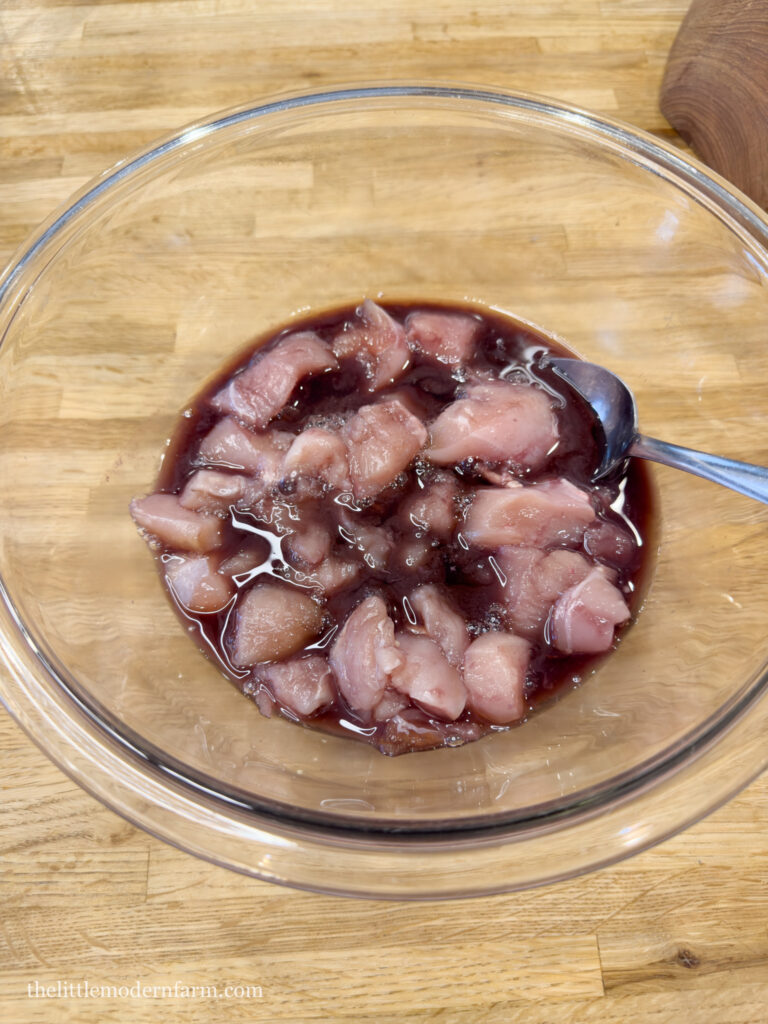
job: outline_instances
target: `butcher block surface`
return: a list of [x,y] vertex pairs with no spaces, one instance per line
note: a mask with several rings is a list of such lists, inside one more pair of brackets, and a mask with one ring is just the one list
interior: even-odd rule
[[[442,903],[350,900],[282,889],[202,862],[141,832],[98,803],[49,762],[6,713],[0,712],[0,1018],[9,1024],[186,1021],[354,1021],[358,1024],[497,1024],[667,1024],[765,1024],[768,1000],[768,777],[763,777],[709,818],[651,850],[591,875],[520,893]],[[69,0],[3,0],[0,8],[0,256],[5,263],[35,225],[92,176],[153,139],[205,114],[290,89],[320,88],[348,81],[423,78],[460,81],[544,94],[626,121],[686,148],[659,111],[659,93],[668,53],[688,7],[687,0],[434,0],[426,5],[407,0],[138,0],[87,4]],[[91,998],[84,986],[112,986],[129,994]],[[164,998],[141,995],[141,986],[174,989]]]

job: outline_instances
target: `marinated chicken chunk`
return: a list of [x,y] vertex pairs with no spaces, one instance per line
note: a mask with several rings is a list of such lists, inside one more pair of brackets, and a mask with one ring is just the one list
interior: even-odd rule
[[172,556],[165,565],[165,578],[172,592],[182,607],[188,611],[210,613],[220,611],[227,605],[234,593],[235,588],[230,578],[218,571],[217,560],[210,556]]
[[431,310],[419,310],[409,315],[406,320],[406,338],[410,346],[427,357],[441,363],[453,365],[466,363],[471,359],[477,339],[482,331],[482,323],[476,316],[459,313],[448,313]]
[[399,380],[406,370],[411,360],[411,353],[407,343],[404,326],[369,298],[355,311],[355,315],[333,339],[333,352],[340,359],[352,357],[360,363],[365,371],[366,383],[369,390],[377,391]]
[[466,704],[466,689],[460,673],[447,659],[438,645],[428,637],[403,633],[398,636],[397,643],[402,661],[391,673],[392,685],[400,692],[407,695],[421,708],[445,721],[452,721],[459,717]]
[[581,581],[564,592],[553,607],[552,634],[555,647],[566,654],[581,653],[595,654],[609,650],[613,643],[615,628],[630,617],[630,612],[622,593],[607,578],[602,568],[595,568]]
[[237,606],[230,648],[232,663],[240,669],[265,662],[281,660],[301,650],[319,634],[322,622],[322,611],[318,604],[304,592],[281,583],[259,582],[249,589]]
[[352,711],[357,713],[365,720],[370,719],[391,681],[392,673],[402,665],[404,659],[399,646],[395,640],[394,624],[381,597],[372,596],[362,601],[348,617],[330,652],[329,661],[342,695]]
[[188,509],[182,506],[178,496],[161,492],[131,501],[131,515],[138,526],[144,530],[149,540],[163,545],[168,549],[178,551],[193,551],[203,553],[219,548],[223,543],[223,533],[221,520],[214,516]]
[[259,353],[252,363],[228,383],[212,398],[212,403],[219,411],[230,414],[243,423],[256,428],[263,428],[283,409],[299,381],[303,378],[334,369],[337,365],[336,359],[327,347],[313,331],[303,331],[284,337],[279,345],[264,353]]
[[524,691],[531,652],[530,643],[514,634],[490,631],[477,638],[469,647],[463,660],[464,679],[468,694],[469,705],[480,717],[497,724],[507,724],[519,720],[525,713],[526,707]]
[[465,652],[470,642],[466,621],[434,584],[426,584],[413,591],[410,596],[410,605],[422,619],[426,633],[438,646],[450,664],[459,668]]
[[373,497],[397,478],[428,440],[425,425],[404,407],[398,399],[362,407],[348,422],[344,431],[344,438],[347,448],[353,492],[357,499],[365,500]]
[[225,416],[201,439],[196,460],[206,466],[246,473],[271,486],[279,477],[286,451],[293,440],[293,436],[285,432],[271,431],[256,433],[242,426],[232,416]]
[[459,463],[469,458],[493,462],[506,462],[525,470],[541,469],[558,442],[558,427],[550,396],[542,390],[533,386],[497,380],[474,384],[467,388],[466,396],[450,403],[430,427],[431,440],[427,455],[430,460],[443,465]]
[[226,511],[230,506],[242,503],[249,492],[255,495],[257,488],[252,486],[253,482],[251,478],[238,474],[209,469],[202,469],[192,473],[179,496],[179,503],[185,508],[197,511],[214,513]]
[[276,701],[304,718],[310,716],[333,702],[335,694],[332,673],[326,658],[321,655],[311,655],[307,657],[297,657],[263,666],[256,671],[256,678],[267,684]]
[[524,545],[540,547],[555,545],[568,545],[580,542],[586,527],[596,519],[596,514],[587,492],[561,477],[525,486],[478,488],[463,528],[464,537],[471,543],[483,548],[494,548],[505,545]]
[[347,446],[343,438],[333,431],[319,427],[310,427],[296,436],[286,454],[282,464],[282,475],[287,481],[303,483],[308,486],[319,485],[320,489],[332,488],[341,491],[351,490],[352,484],[350,476]]
[[496,557],[503,578],[502,598],[508,623],[515,632],[525,637],[541,639],[548,619],[555,603],[565,592],[583,580],[591,571],[592,563],[583,555],[576,551],[556,549],[549,551],[528,547],[503,547],[498,550]]

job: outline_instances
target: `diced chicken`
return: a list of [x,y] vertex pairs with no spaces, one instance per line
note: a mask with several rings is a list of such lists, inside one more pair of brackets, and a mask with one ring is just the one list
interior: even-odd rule
[[377,746],[383,753],[391,756],[410,751],[426,750],[448,745],[454,747],[479,739],[485,730],[479,722],[455,721],[449,724],[425,721],[423,712],[416,707],[408,707],[387,720],[381,734],[377,740]]
[[347,448],[354,495],[359,500],[371,499],[389,484],[405,469],[427,440],[427,430],[398,400],[394,399],[362,407],[347,423],[344,432]]
[[178,601],[183,607],[192,611],[208,613],[223,609],[234,593],[234,588],[230,580],[217,572],[217,561],[210,556],[191,556],[187,557],[175,556],[164,565],[164,573],[169,584]]
[[325,595],[330,596],[353,582],[360,576],[362,569],[361,563],[351,561],[333,556],[330,556],[309,572],[309,579],[318,586]]
[[418,419],[423,420],[427,418],[428,412],[428,406],[424,399],[424,395],[414,385],[406,385],[393,390],[387,391],[385,395],[381,396],[380,401],[398,400],[408,411]]
[[283,431],[273,430],[257,434],[245,428],[229,415],[220,419],[199,444],[197,460],[210,466],[227,468],[240,471],[259,478],[267,486],[275,485],[282,474],[282,465],[285,454],[294,439],[293,435]]
[[414,538],[403,540],[396,545],[395,556],[399,565],[407,569],[421,568],[427,566],[429,562],[437,557],[438,542],[423,538]]
[[257,687],[255,691],[247,694],[253,698],[262,715],[267,718],[271,718],[278,705],[271,692],[266,685],[262,684]]
[[280,583],[257,583],[243,597],[236,609],[234,632],[231,644],[231,660],[236,667],[249,667],[262,662],[283,660],[305,647],[320,631],[323,615],[317,603],[305,593]]
[[583,537],[584,548],[590,556],[598,560],[610,562],[621,567],[625,567],[631,563],[637,552],[637,545],[634,539],[628,531],[612,521],[599,520],[587,528]]
[[359,553],[365,563],[372,569],[382,569],[388,565],[394,548],[394,540],[389,530],[385,527],[362,520],[345,508],[339,511],[339,537]]
[[508,467],[494,468],[483,462],[478,462],[473,467],[474,471],[485,479],[487,482],[499,487],[516,487],[520,485],[520,480]]
[[405,634],[398,634],[397,640],[403,657],[402,664],[392,672],[392,685],[399,691],[407,695],[427,713],[448,721],[455,720],[463,711],[467,698],[467,692],[459,671],[447,660],[440,647],[432,640],[424,636]]
[[383,696],[376,706],[373,711],[373,717],[375,721],[380,722],[386,721],[410,705],[410,701],[408,697],[392,689],[386,689]]
[[225,559],[219,567],[219,572],[230,577],[249,572],[258,566],[263,564],[270,554],[271,549],[269,544],[263,538],[253,536],[240,548],[236,552]]
[[527,547],[502,547],[496,553],[497,563],[505,581],[502,590],[502,597],[509,622],[517,633],[533,638],[540,638],[552,607],[557,599],[567,590],[585,578],[592,569],[591,563],[578,552],[560,549],[547,553],[539,549]]
[[595,568],[579,583],[565,592],[555,604],[551,621],[551,633],[554,644],[562,653],[599,653],[609,650],[613,642],[615,627],[624,622],[631,616],[620,590],[608,580],[601,568]]
[[536,547],[579,543],[586,527],[595,520],[596,515],[588,494],[565,479],[558,478],[527,486],[478,489],[461,532],[468,542],[487,549],[504,545],[522,545]]
[[299,523],[295,532],[287,535],[284,542],[288,553],[295,560],[311,568],[317,567],[329,555],[331,546],[331,536],[325,527],[315,522]]
[[366,299],[356,311],[357,320],[335,336],[333,343],[334,354],[339,358],[354,357],[363,365],[369,384],[369,390],[375,391],[394,383],[404,372],[410,363],[411,353],[406,341],[404,328],[372,300]]
[[438,645],[451,665],[460,667],[466,650],[471,642],[464,618],[458,613],[435,585],[428,584],[418,588],[412,592],[409,599],[414,610],[421,618],[428,634]]
[[338,364],[333,354],[315,332],[303,331],[285,336],[269,351],[257,355],[253,362],[213,397],[212,404],[221,412],[231,414],[248,426],[263,428],[283,409],[300,379],[337,368]]
[[335,694],[332,674],[325,657],[321,655],[311,655],[303,658],[293,658],[286,661],[261,667],[257,671],[257,677],[267,683],[278,702],[302,717],[307,717],[333,702]]
[[522,718],[526,709],[524,695],[526,676],[530,659],[530,645],[526,640],[511,633],[497,632],[487,632],[473,641],[465,654],[463,670],[469,708],[479,716],[495,724],[509,724]]
[[297,436],[286,454],[283,466],[284,480],[292,480],[313,481],[341,491],[351,491],[351,482],[346,447],[342,438],[337,434],[323,428],[316,427],[307,429]]
[[406,320],[406,338],[410,346],[433,360],[450,365],[456,365],[468,361],[474,353],[475,345],[482,329],[482,323],[473,315],[426,310],[410,313]]
[[139,527],[171,549],[206,553],[221,546],[223,540],[221,520],[215,516],[197,512],[184,508],[176,495],[158,493],[139,499],[134,499],[130,505],[131,515]]
[[383,600],[376,595],[363,600],[349,615],[330,652],[329,662],[341,692],[349,707],[363,719],[370,719],[374,710],[383,697],[393,673],[403,662],[404,658],[395,642],[394,627]]
[[458,463],[470,457],[491,462],[509,462],[526,470],[541,469],[558,440],[558,424],[549,396],[537,387],[498,380],[474,384],[469,387],[465,398],[455,401],[445,408],[430,427],[431,443],[425,455],[432,461],[441,464]]
[[433,481],[427,483],[423,489],[416,492],[403,503],[402,516],[416,531],[428,531],[441,540],[446,541],[451,537],[456,524],[456,499],[459,493],[459,485],[453,473],[440,471]]
[[242,507],[249,490],[250,479],[240,474],[221,472],[217,470],[202,469],[194,472],[187,481],[179,496],[179,502],[184,508],[211,513],[223,512],[233,505]]

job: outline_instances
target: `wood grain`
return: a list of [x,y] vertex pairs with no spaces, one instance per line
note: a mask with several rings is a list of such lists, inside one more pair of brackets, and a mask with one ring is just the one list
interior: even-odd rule
[[[2,713],[0,722],[2,836],[0,846],[0,1019],[18,1024],[158,1021],[329,1021],[565,1024],[686,1021],[692,1024],[763,1024],[768,991],[768,781],[764,778],[697,827],[622,865],[558,885],[501,897],[440,904],[349,901],[268,886],[194,859],[133,828],[74,785]],[[33,227],[89,177],[155,137],[212,110],[253,100],[276,91],[363,79],[429,77],[532,90],[616,116],[678,143],[657,106],[666,56],[687,8],[687,0],[483,0],[475,4],[446,0],[415,8],[410,0],[361,4],[347,0],[180,0],[85,4],[70,0],[4,0],[0,10],[0,259],[7,259]],[[260,985],[261,998],[30,998],[27,986],[79,982],[132,986],[137,980],[146,985]],[[87,436],[87,412],[72,404],[72,431]],[[718,376],[737,380],[741,367],[717,364]],[[292,168],[299,185],[308,168]],[[184,328],[175,343],[184,350]]]
[[702,159],[763,207],[768,207],[768,0],[694,0],[671,50],[661,89],[661,109],[670,122],[690,144]]

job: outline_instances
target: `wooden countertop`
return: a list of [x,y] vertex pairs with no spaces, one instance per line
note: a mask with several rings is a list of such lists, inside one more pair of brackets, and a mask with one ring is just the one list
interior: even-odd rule
[[[768,778],[763,777],[728,805],[679,837],[618,866],[575,880],[519,894],[449,903],[398,904],[337,899],[279,889],[203,863],[136,830],[81,791],[44,757],[5,713],[0,713],[2,835],[0,839],[0,1019],[17,1024],[36,1022],[272,1021],[353,1020],[361,1022],[617,1022],[763,1024],[768,1000]],[[80,184],[125,154],[196,116],[288,88],[317,87],[357,79],[434,77],[547,93],[672,138],[658,108],[658,92],[666,56],[688,0],[436,0],[420,7],[409,0],[297,0],[153,0],[86,4],[71,0],[4,0],[0,8],[0,256],[4,262],[32,228]],[[259,985],[261,998],[93,999],[35,997],[35,985],[66,984]]]

